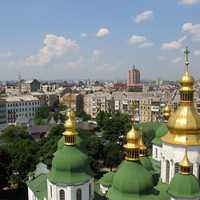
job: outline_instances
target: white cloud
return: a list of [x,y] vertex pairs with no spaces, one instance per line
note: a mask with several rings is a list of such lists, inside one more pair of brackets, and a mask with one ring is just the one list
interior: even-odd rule
[[200,0],[179,0],[179,4],[186,5],[193,5],[199,3],[200,3]]
[[67,62],[66,64],[65,62],[65,68],[68,69],[76,69],[80,67],[81,67],[82,63],[83,65],[84,59],[81,55],[77,60]]
[[200,56],[200,50],[195,50],[193,54],[195,55],[193,56]]
[[134,45],[141,44],[147,41],[146,37],[138,35],[132,35],[129,40],[129,44]]
[[184,36],[180,38],[180,39],[173,41],[165,43],[162,44],[162,49],[178,49],[182,48],[183,44],[183,43],[186,39],[188,37]]
[[108,28],[100,28],[96,34],[96,37],[100,37],[98,38],[103,37],[109,34],[110,32]]
[[85,33],[81,33],[81,37],[84,38],[86,38],[88,35]]
[[200,41],[200,24],[193,24],[190,22],[186,23],[184,23],[182,27],[182,32],[185,32],[191,35],[193,40],[198,41]]
[[28,65],[43,65],[47,64],[53,60],[55,58],[59,57],[63,55],[67,52],[77,50],[80,48],[77,42],[77,41],[70,39],[71,38],[66,39],[65,37],[61,36],[57,36],[53,34],[47,34],[45,37],[43,42],[44,46],[40,49],[39,50],[37,54],[26,58],[25,63]]
[[178,57],[174,59],[173,58],[172,63],[179,63],[182,59],[182,57]]
[[140,43],[139,47],[142,48],[154,46],[154,43],[152,42],[145,42],[141,44]]
[[137,35],[133,35],[129,38],[128,42],[130,45],[134,45],[139,47],[142,48],[149,47],[155,45],[151,42],[149,42],[145,36]]
[[146,11],[145,11],[139,14],[135,17],[135,21],[136,23],[140,23],[152,20],[153,18],[153,11],[149,10],[148,10]]

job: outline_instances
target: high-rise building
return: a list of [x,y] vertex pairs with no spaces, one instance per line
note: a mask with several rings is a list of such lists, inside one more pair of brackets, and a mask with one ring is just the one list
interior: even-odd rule
[[140,71],[139,70],[135,68],[135,67],[134,65],[132,69],[129,69],[128,73],[128,77],[127,86],[130,87],[136,85],[134,84],[139,84],[140,82]]

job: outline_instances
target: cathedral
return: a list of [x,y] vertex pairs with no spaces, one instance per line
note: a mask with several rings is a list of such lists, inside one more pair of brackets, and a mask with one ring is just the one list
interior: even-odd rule
[[152,156],[147,156],[147,148],[144,143],[141,131],[132,122],[132,127],[126,135],[126,142],[124,145],[124,150],[125,156],[121,163],[116,170],[105,174],[99,180],[95,180],[89,172],[88,159],[86,155],[78,148],[80,139],[76,131],[75,116],[73,111],[68,111],[68,118],[65,123],[65,130],[62,137],[58,143],[57,148],[52,161],[52,167],[49,172],[46,168],[43,173],[33,177],[27,182],[28,188],[28,200],[88,200],[97,199],[120,200],[200,200],[200,188],[199,184],[200,180],[200,117],[197,113],[194,107],[194,92],[193,88],[194,84],[194,80],[189,71],[189,60],[188,58],[189,52],[186,47],[185,54],[185,65],[186,69],[180,81],[180,102],[178,107],[175,112],[171,112],[170,105],[166,106],[163,113],[164,117],[164,121],[160,124],[152,141]]

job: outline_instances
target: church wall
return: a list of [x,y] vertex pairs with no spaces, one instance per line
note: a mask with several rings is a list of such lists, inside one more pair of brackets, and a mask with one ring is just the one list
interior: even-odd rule
[[[49,181],[47,179],[48,191],[48,200],[60,200],[60,190],[64,190],[65,194],[65,199],[70,200],[77,200],[77,190],[80,189],[81,189],[82,193],[82,200],[88,200],[93,199],[94,195],[94,181],[92,178],[90,181],[82,183],[78,185],[58,185],[53,184]],[[89,197],[89,184],[91,184],[91,197]],[[52,189],[52,193],[51,192],[51,187]],[[52,195],[51,197],[51,193]]]
[[[176,163],[179,163],[182,159],[184,156],[185,151],[185,147],[184,146],[176,145],[178,146],[167,144],[163,144],[162,152],[161,165],[161,179],[163,183],[168,182],[167,179],[167,169],[169,169],[169,183],[175,174],[176,167]],[[200,156],[200,146],[191,146],[187,148],[188,152],[188,156],[190,161],[193,165],[193,174],[198,178],[199,178],[199,174]]]

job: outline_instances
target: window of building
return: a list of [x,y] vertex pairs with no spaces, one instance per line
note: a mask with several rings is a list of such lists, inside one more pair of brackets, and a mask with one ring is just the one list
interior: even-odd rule
[[175,174],[179,172],[179,163],[175,163]]
[[52,186],[50,186],[50,195],[52,199]]
[[167,159],[166,161],[166,182],[169,183],[170,173],[170,163]]
[[155,158],[159,157],[158,156],[158,150],[159,149],[155,148]]
[[77,190],[76,195],[77,199],[76,197],[77,200],[82,200],[82,192],[80,188],[78,189]]
[[89,199],[91,199],[92,188],[91,187],[91,182],[89,185]]
[[60,190],[60,200],[65,200],[65,194],[64,190]]

